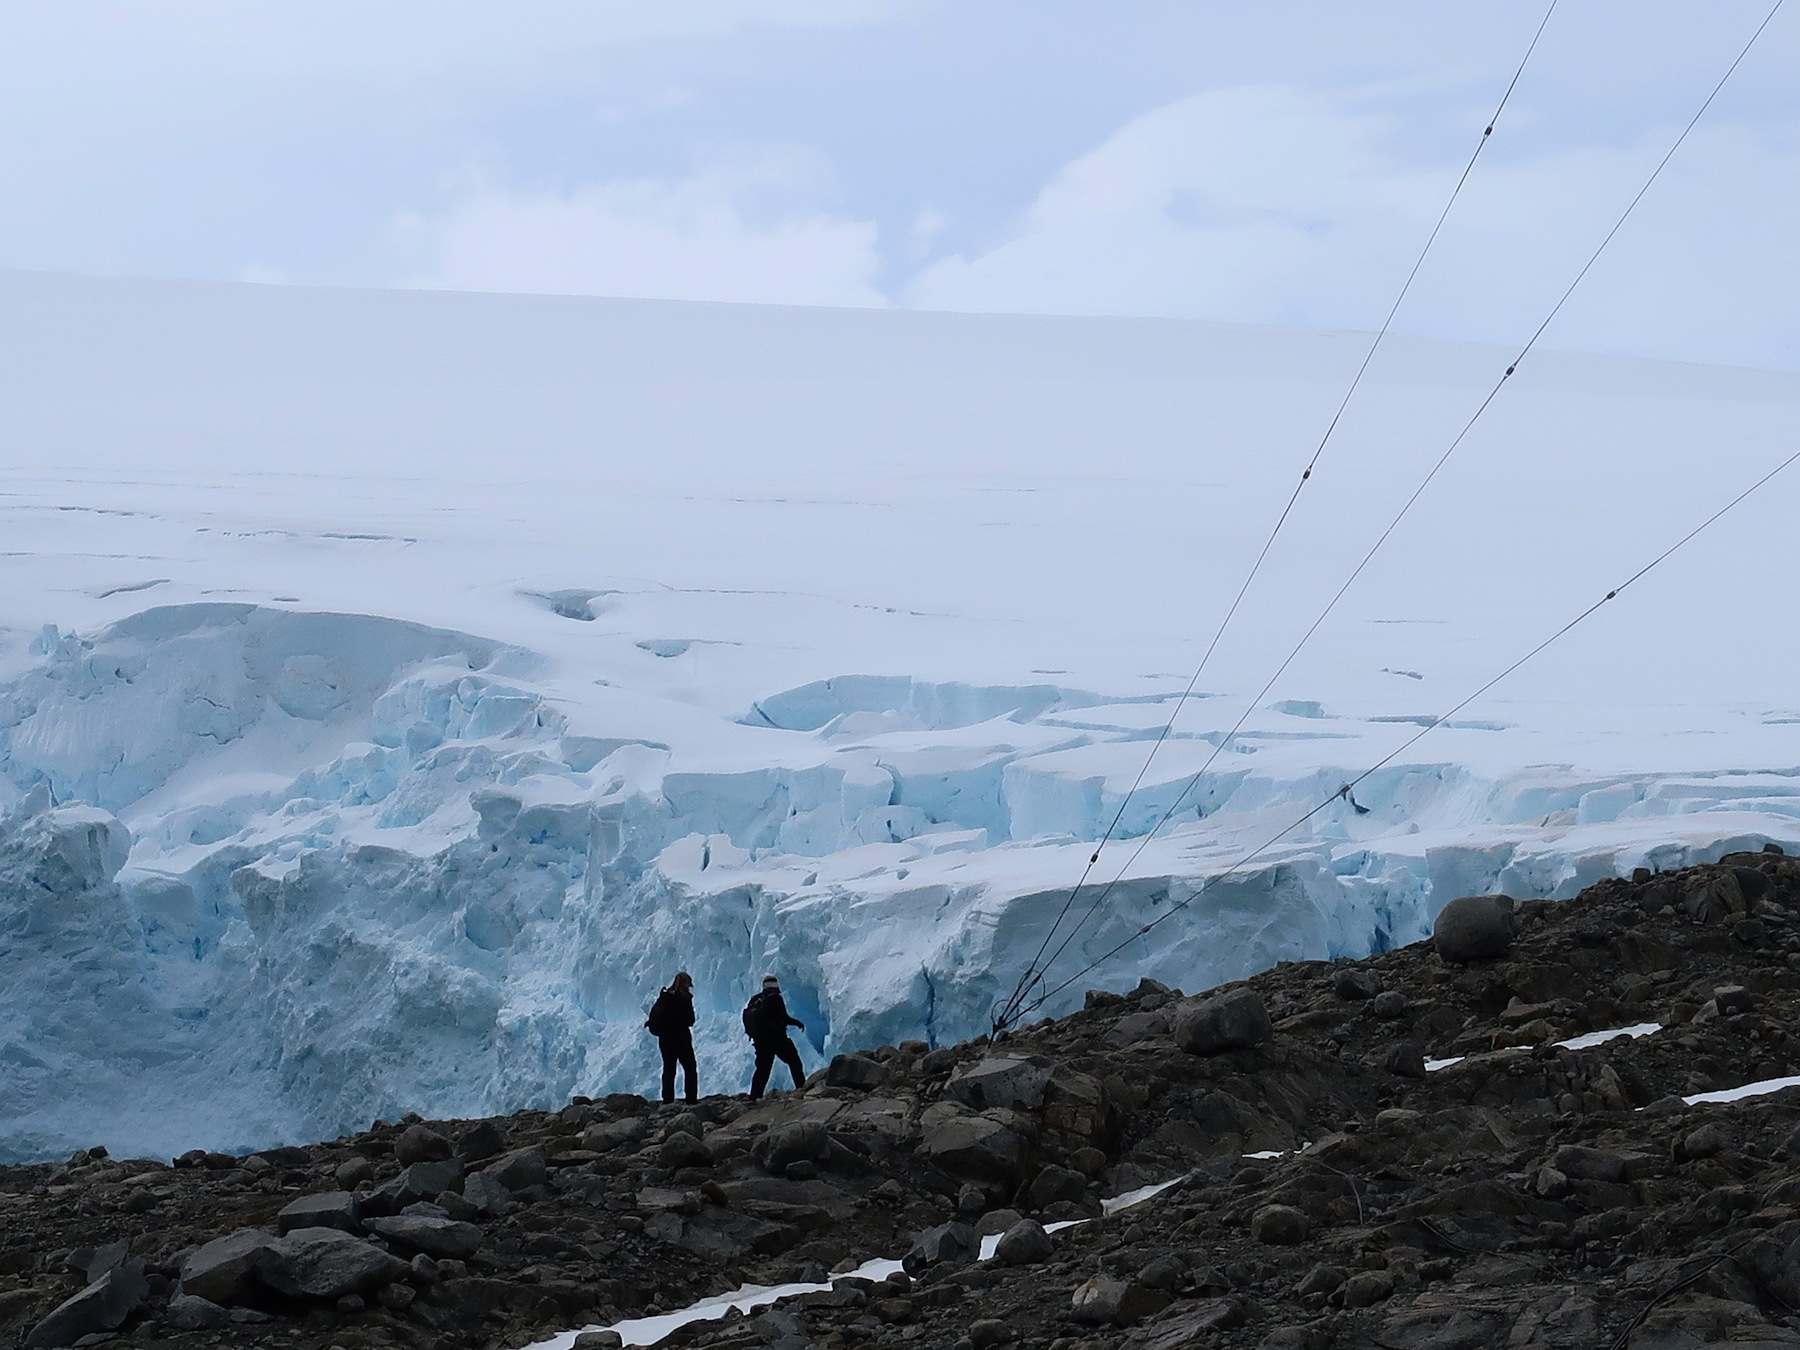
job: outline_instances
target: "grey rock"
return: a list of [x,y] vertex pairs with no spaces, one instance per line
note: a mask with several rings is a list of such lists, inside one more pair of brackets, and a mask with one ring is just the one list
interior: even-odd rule
[[588,1151],[603,1153],[634,1144],[643,1138],[649,1131],[649,1123],[641,1117],[629,1117],[622,1119],[595,1123],[587,1127],[580,1137],[580,1147]]
[[395,1142],[395,1157],[403,1167],[417,1163],[449,1160],[454,1152],[449,1139],[425,1126],[414,1124],[403,1131]]
[[915,1276],[930,1268],[941,1266],[954,1268],[970,1264],[978,1258],[980,1242],[972,1227],[963,1223],[953,1222],[935,1226],[920,1233],[901,1261],[906,1274]]
[[1382,981],[1376,973],[1352,967],[1346,967],[1335,972],[1331,980],[1333,991],[1338,997],[1347,1001],[1365,1001],[1373,998],[1383,990]]
[[1007,1265],[1032,1265],[1048,1260],[1054,1249],[1052,1240],[1041,1224],[1031,1219],[1020,1219],[1001,1234],[995,1253],[997,1259]]
[[129,1245],[125,1240],[120,1240],[108,1244],[75,1248],[65,1259],[65,1265],[70,1269],[81,1273],[88,1283],[93,1283],[110,1271],[124,1263],[128,1253]]
[[1249,1047],[1268,1039],[1273,1033],[1272,1021],[1262,998],[1253,989],[1242,987],[1213,997],[1184,1005],[1175,1016],[1174,1029],[1176,1043],[1182,1050],[1195,1054],[1211,1054],[1230,1049]]
[[1321,1263],[1313,1266],[1295,1287],[1294,1292],[1295,1296],[1303,1299],[1311,1297],[1329,1295],[1342,1286],[1349,1277],[1344,1268],[1326,1263]]
[[1406,1017],[1412,1008],[1405,994],[1398,990],[1386,990],[1376,995],[1370,1004],[1370,1009],[1377,1017],[1388,1020],[1395,1020]]
[[986,1211],[975,1223],[977,1233],[983,1237],[1001,1234],[1019,1222],[1023,1217],[1017,1210],[1008,1208]]
[[977,1319],[968,1327],[967,1336],[974,1350],[989,1350],[994,1347],[1007,1344],[1014,1339],[1016,1332],[1014,1326],[1009,1322],[993,1318]]
[[1059,1201],[1080,1202],[1087,1196],[1088,1180],[1081,1172],[1055,1165],[1042,1168],[1030,1184],[1029,1195],[1032,1206],[1042,1210]]
[[261,1258],[279,1239],[260,1229],[242,1229],[227,1236],[208,1242],[187,1257],[181,1268],[180,1283],[184,1293],[220,1304],[231,1303],[240,1297]]
[[112,1331],[119,1327],[149,1294],[149,1287],[140,1262],[127,1262],[112,1269],[58,1306],[30,1330],[23,1343],[27,1350],[43,1350],[74,1345],[85,1336]]
[[713,1161],[712,1156],[700,1139],[685,1131],[675,1131],[668,1136],[658,1150],[657,1160],[660,1166],[672,1170],[688,1167],[711,1168]]
[[1124,1016],[1118,1020],[1108,1032],[1104,1039],[1107,1045],[1114,1048],[1120,1048],[1169,1031],[1170,1019],[1167,1012],[1146,1010]]
[[1160,1319],[1136,1333],[1125,1343],[1129,1350],[1189,1350],[1214,1343],[1214,1334],[1241,1326],[1249,1319],[1242,1300],[1227,1297],[1206,1300]]
[[759,1138],[752,1149],[753,1159],[771,1175],[783,1175],[791,1164],[802,1162],[815,1162],[828,1151],[829,1139],[824,1125],[814,1120],[777,1126]]
[[258,1279],[280,1294],[332,1302],[347,1295],[367,1293],[408,1275],[411,1266],[375,1246],[334,1228],[299,1229],[277,1240],[261,1257],[257,1266]]
[[170,1299],[167,1310],[167,1320],[173,1328],[183,1331],[203,1331],[219,1329],[231,1324],[230,1310],[208,1300],[177,1291]]
[[347,1190],[353,1190],[364,1183],[373,1181],[376,1175],[374,1164],[367,1158],[355,1155],[339,1165],[335,1172],[335,1178],[340,1186]]
[[463,1168],[454,1160],[414,1163],[370,1193],[364,1203],[364,1211],[371,1213],[393,1213],[420,1201],[430,1201],[443,1191],[460,1189],[463,1182]]
[[1605,1150],[1577,1145],[1566,1145],[1557,1149],[1550,1166],[1569,1178],[1588,1181],[1611,1182],[1636,1179],[1648,1174],[1650,1159],[1643,1154]]
[[928,1161],[956,1178],[1013,1185],[1021,1179],[1026,1153],[1025,1141],[1017,1131],[1002,1123],[983,1116],[970,1116],[947,1120],[925,1129],[918,1152]]
[[345,1190],[304,1196],[292,1202],[281,1210],[277,1217],[278,1232],[283,1235],[300,1228],[315,1227],[331,1227],[353,1234],[360,1231],[361,1202],[356,1195]]
[[502,1216],[516,1208],[517,1204],[508,1188],[494,1174],[484,1171],[471,1174],[465,1182],[462,1194],[464,1199],[481,1214],[490,1218]]
[[990,1056],[954,1075],[946,1087],[946,1095],[976,1111],[994,1108],[1034,1110],[1042,1105],[1052,1071],[1051,1066],[1018,1056]]
[[408,1214],[394,1217],[370,1219],[367,1224],[369,1230],[394,1243],[436,1258],[467,1259],[480,1247],[484,1237],[483,1231],[476,1225],[451,1219]]
[[1441,959],[1448,963],[1461,964],[1494,958],[1505,954],[1511,947],[1515,934],[1514,901],[1505,895],[1459,897],[1450,901],[1437,916],[1433,932],[1434,946]]
[[1377,1061],[1379,1067],[1393,1075],[1414,1079],[1423,1079],[1427,1077],[1425,1049],[1420,1042],[1402,1041],[1389,1046],[1380,1055]]
[[1394,1283],[1391,1273],[1384,1271],[1363,1271],[1352,1276],[1344,1283],[1341,1293],[1343,1306],[1347,1309],[1357,1309],[1371,1306],[1392,1296],[1394,1289]]
[[492,1121],[480,1121],[465,1131],[458,1141],[457,1154],[467,1163],[481,1161],[498,1155],[505,1150],[506,1142],[504,1134]]
[[1167,1295],[1144,1287],[1133,1282],[1097,1274],[1075,1290],[1071,1302],[1071,1314],[1076,1321],[1092,1325],[1131,1325],[1160,1310],[1169,1302]]
[[577,1335],[573,1344],[573,1350],[620,1350],[624,1343],[619,1333],[608,1330],[593,1330],[581,1332]]
[[1171,1294],[1179,1289],[1187,1277],[1187,1263],[1174,1253],[1166,1253],[1161,1256],[1154,1258],[1142,1267],[1135,1278],[1137,1283],[1147,1288]]
[[538,1149],[529,1147],[509,1152],[483,1171],[499,1180],[510,1192],[517,1193],[544,1183],[548,1170],[544,1156]]
[[1273,1204],[1260,1207],[1252,1216],[1250,1226],[1251,1235],[1257,1241],[1270,1245],[1293,1245],[1306,1240],[1309,1228],[1307,1216],[1299,1209],[1286,1205]]
[[887,1081],[890,1075],[886,1066],[864,1055],[837,1055],[827,1067],[825,1081],[827,1086],[848,1088],[867,1091],[881,1085]]
[[1682,1159],[1695,1160],[1713,1157],[1727,1150],[1730,1146],[1730,1140],[1724,1129],[1715,1122],[1708,1122],[1689,1133],[1681,1139],[1678,1152]]

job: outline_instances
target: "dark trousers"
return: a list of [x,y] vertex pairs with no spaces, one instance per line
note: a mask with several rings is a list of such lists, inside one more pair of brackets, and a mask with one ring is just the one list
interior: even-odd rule
[[690,1032],[658,1037],[662,1060],[662,1101],[673,1103],[677,1064],[685,1071],[685,1101],[695,1102],[697,1093],[697,1065]]
[[788,1036],[784,1035],[777,1040],[754,1042],[755,1066],[750,1093],[750,1100],[759,1100],[766,1088],[774,1062],[778,1059],[789,1067],[796,1091],[803,1086],[805,1076],[799,1053]]

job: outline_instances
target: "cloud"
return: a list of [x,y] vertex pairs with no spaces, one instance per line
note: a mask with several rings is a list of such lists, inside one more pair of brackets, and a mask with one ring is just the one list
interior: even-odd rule
[[1443,170],[1401,168],[1385,159],[1378,148],[1393,119],[1320,93],[1288,88],[1232,88],[1194,95],[1139,117],[1054,175],[1028,209],[1015,236],[980,255],[946,257],[923,271],[906,291],[909,301],[922,307],[1142,314],[1353,324],[1384,287],[1373,274],[1390,272],[1448,187]]
[[[1379,325],[1456,179],[1461,160],[1402,146],[1407,125],[1394,91],[1335,91],[1263,86],[1226,88],[1188,97],[1137,118],[1054,174],[1006,236],[990,247],[940,258],[920,271],[903,291],[905,302],[922,308],[1145,315],[1370,328]],[[1800,353],[1800,308],[1781,242],[1800,206],[1800,136],[1794,128],[1715,121],[1697,130],[1546,337],[1551,344],[1764,365],[1781,352]],[[1397,323],[1404,330],[1451,337],[1522,341],[1547,312],[1672,141],[1676,126],[1654,125],[1626,143],[1549,142],[1514,121],[1515,141],[1488,149]]]
[[616,180],[561,193],[516,191],[477,185],[436,216],[406,218],[397,227],[404,245],[423,260],[408,283],[420,287],[842,306],[886,305],[873,280],[880,266],[876,224],[833,213],[818,203],[831,195],[824,174],[804,155],[786,152],[715,165],[682,178]]

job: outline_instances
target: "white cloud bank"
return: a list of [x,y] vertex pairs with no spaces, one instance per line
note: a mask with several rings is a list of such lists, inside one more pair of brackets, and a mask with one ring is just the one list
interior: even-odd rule
[[758,302],[860,307],[886,304],[873,279],[880,266],[875,223],[850,219],[815,203],[823,194],[817,169],[802,155],[790,154],[716,165],[683,178],[619,180],[561,192],[523,192],[478,186],[438,215],[408,217],[398,227],[404,244],[425,260],[409,284],[432,288],[588,294],[662,299]]
[[[1379,323],[1455,181],[1461,162],[1420,163],[1396,147],[1401,120],[1384,92],[1237,86],[1188,97],[1139,117],[1053,175],[1007,237],[991,247],[941,258],[919,272],[903,292],[904,303],[930,309],[1149,315],[1367,328]],[[1556,324],[1553,343],[1760,365],[1782,348],[1800,357],[1800,293],[1781,242],[1800,213],[1800,137],[1795,128],[1715,123],[1696,131]],[[1626,144],[1563,144],[1531,150],[1495,143],[1481,161],[1400,320],[1401,328],[1442,336],[1520,341],[1540,321],[1670,144],[1677,128],[1658,125]],[[1521,145],[1536,139],[1515,117]]]

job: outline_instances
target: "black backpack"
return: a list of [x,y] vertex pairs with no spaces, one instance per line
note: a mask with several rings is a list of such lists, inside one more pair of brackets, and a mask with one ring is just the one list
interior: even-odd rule
[[762,991],[752,997],[743,1011],[742,1021],[745,1034],[753,1040],[767,1040],[774,1039],[786,1030],[785,1018],[780,1011],[782,1005],[779,993],[771,991]]
[[666,988],[659,995],[649,1012],[645,1025],[653,1036],[661,1037],[675,1031],[675,1011],[672,1006],[673,996]]

